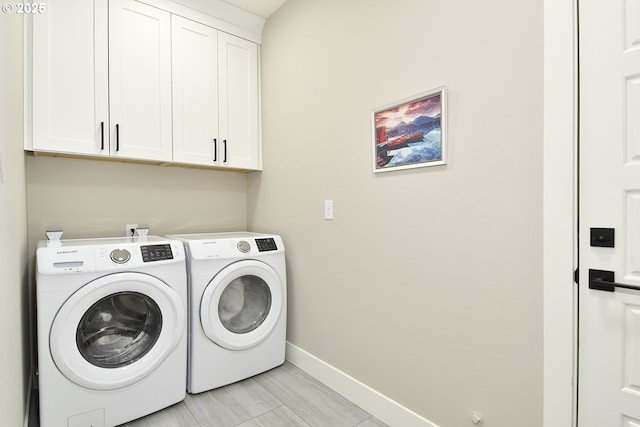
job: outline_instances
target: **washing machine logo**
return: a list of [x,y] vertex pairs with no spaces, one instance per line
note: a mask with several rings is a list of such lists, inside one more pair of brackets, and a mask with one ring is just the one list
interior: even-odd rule
[[70,254],[78,253],[78,251],[76,250],[66,250],[64,251],[57,251],[57,255]]

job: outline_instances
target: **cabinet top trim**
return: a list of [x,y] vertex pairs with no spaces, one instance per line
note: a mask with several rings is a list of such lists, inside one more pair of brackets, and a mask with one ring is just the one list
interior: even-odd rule
[[261,36],[266,19],[219,0],[138,0],[144,3],[183,17],[212,27],[218,30],[232,34],[261,45]]

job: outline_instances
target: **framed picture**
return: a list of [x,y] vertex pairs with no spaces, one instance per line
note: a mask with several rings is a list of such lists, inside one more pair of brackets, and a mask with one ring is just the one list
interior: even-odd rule
[[442,165],[446,163],[446,87],[440,87],[377,109],[372,112],[373,142],[373,173],[422,167]]

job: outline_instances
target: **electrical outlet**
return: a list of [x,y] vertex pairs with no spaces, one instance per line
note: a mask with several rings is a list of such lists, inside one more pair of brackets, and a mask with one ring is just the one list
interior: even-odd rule
[[138,228],[138,224],[126,224],[125,235],[127,237],[133,237],[135,234],[135,229]]

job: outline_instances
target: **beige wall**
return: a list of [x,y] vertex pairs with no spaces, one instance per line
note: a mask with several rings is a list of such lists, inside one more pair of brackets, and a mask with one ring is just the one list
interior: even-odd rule
[[241,230],[246,229],[246,174],[234,172],[117,162],[42,156],[34,156],[29,154],[26,161],[27,176],[28,218],[30,247],[34,248],[38,240],[46,239],[45,230],[50,229],[64,229],[63,238],[107,237],[124,236],[126,223],[134,223],[150,227],[150,235],[214,231]]
[[25,167],[22,139],[23,104],[22,99],[23,76],[22,57],[22,15],[9,15],[2,13],[0,17],[0,104],[0,191],[0,338],[1,345],[0,358],[0,426],[19,426],[23,424],[29,368],[28,333],[28,310],[27,239],[25,185],[24,171]]
[[[471,410],[483,412],[486,426],[539,427],[542,423],[542,39],[542,2],[534,0],[448,1],[290,0],[267,20],[263,35],[262,70],[264,173],[248,176],[248,224],[252,230],[282,233],[287,248],[289,280],[289,341],[443,427],[469,426]],[[443,85],[447,86],[449,105],[449,163],[444,166],[373,175],[371,168],[371,109]],[[335,201],[335,220],[323,220],[323,202],[327,198]]]

